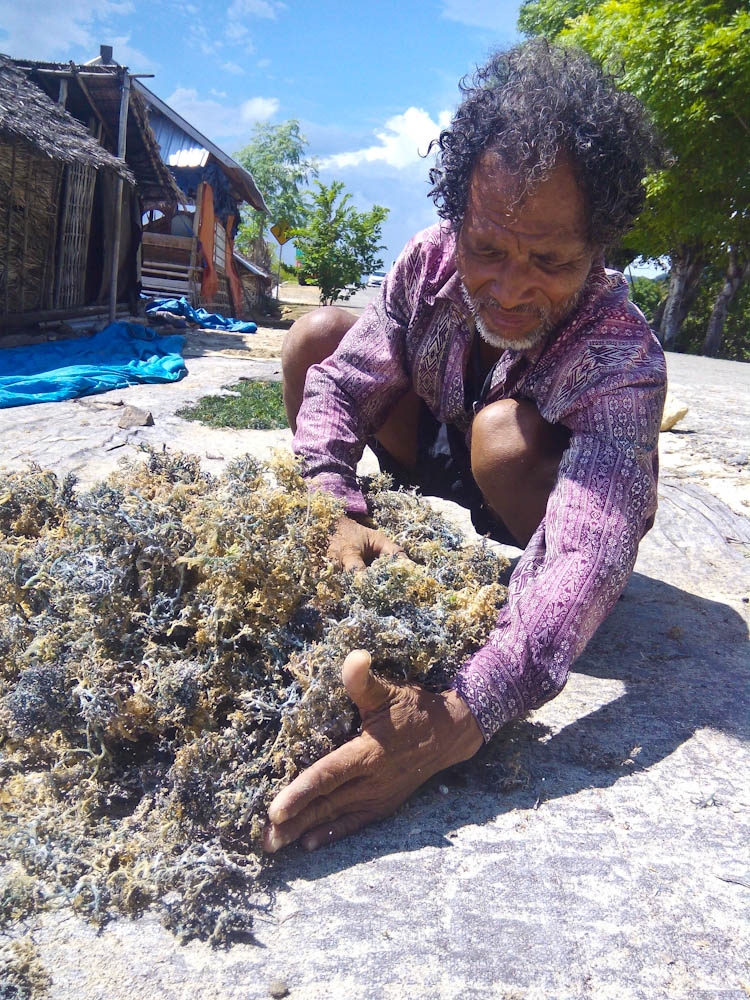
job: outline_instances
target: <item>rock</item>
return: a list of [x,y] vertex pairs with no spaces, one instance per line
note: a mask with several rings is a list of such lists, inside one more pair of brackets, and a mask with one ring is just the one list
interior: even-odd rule
[[669,431],[690,411],[687,405],[676,399],[668,392],[663,413],[660,429],[661,432]]
[[286,983],[280,979],[274,979],[269,983],[268,990],[270,996],[274,998],[283,998],[289,996],[289,989]]
[[124,408],[120,416],[118,423],[119,428],[127,428],[143,426],[154,426],[154,420],[151,412],[147,411],[135,406],[129,405]]

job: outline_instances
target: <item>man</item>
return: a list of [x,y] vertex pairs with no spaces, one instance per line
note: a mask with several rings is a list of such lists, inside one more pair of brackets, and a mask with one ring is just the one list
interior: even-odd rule
[[628,301],[624,278],[603,268],[603,251],[629,227],[642,205],[644,171],[659,162],[659,149],[642,108],[632,96],[620,92],[585,55],[534,42],[495,55],[475,76],[448,130],[439,138],[440,156],[430,178],[442,223],[416,236],[405,249],[376,299],[354,325],[344,309],[322,309],[299,320],[288,335],[283,354],[285,398],[298,452],[312,484],[344,499],[347,511],[335,533],[330,553],[346,568],[362,567],[380,554],[400,555],[399,547],[369,522],[354,468],[367,441],[396,478],[467,505],[477,530],[524,548],[489,642],[462,667],[451,690],[439,693],[389,684],[370,674],[368,651],[355,651],[343,662],[342,679],[362,718],[361,735],[307,769],[270,806],[264,846],[273,851],[297,839],[310,850],[390,813],[434,772],[469,757],[504,724],[543,703],[562,689],[572,663],[610,611],[632,571],[640,539],[652,524],[656,505],[657,439],[665,392],[665,358],[641,314]]

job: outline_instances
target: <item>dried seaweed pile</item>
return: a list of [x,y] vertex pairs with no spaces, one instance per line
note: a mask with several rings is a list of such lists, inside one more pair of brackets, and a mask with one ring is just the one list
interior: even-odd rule
[[352,736],[359,720],[340,683],[340,662],[353,647],[369,648],[378,672],[441,687],[487,635],[505,591],[496,581],[504,567],[484,545],[462,547],[462,538],[424,503],[373,480],[370,497],[377,523],[404,546],[412,562],[381,559],[359,574],[337,572],[325,558],[329,537],[341,510],[329,496],[308,493],[290,456],[267,467],[249,458],[234,462],[220,480],[202,473],[196,460],[183,455],[151,454],[146,463],[129,467],[86,493],[42,470],[0,476],[0,926],[49,906],[67,905],[99,922],[115,911],[136,914],[151,906],[180,938],[200,936],[218,943],[249,931],[261,867],[258,845],[267,806],[276,791],[308,764]]

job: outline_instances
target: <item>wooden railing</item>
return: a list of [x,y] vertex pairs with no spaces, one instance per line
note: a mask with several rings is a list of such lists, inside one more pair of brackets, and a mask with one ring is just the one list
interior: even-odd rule
[[184,296],[194,305],[198,305],[202,270],[198,262],[198,240],[195,238],[143,232],[142,237],[141,283],[143,292],[150,295],[175,297]]

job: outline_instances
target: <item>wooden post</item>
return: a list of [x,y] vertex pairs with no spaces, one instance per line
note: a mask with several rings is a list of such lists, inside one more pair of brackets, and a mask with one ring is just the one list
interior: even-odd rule
[[192,306],[197,307],[201,306],[200,295],[200,290],[202,279],[202,267],[200,281],[195,278],[198,268],[198,257],[199,235],[201,220],[201,211],[204,181],[198,182],[195,198],[195,210],[193,220],[193,234],[189,264],[190,269],[189,274],[190,300]]
[[[113,246],[112,250],[113,254],[110,277],[109,317],[109,323],[114,322],[116,314],[120,249],[122,225],[122,211],[123,177],[118,175],[116,181],[114,204],[115,215],[114,224]],[[118,149],[117,154],[120,159],[125,160],[127,141],[127,125],[129,106],[130,76],[126,68],[123,73],[121,87],[121,98],[119,114]]]
[[[9,266],[12,243],[12,231],[11,227],[15,197],[16,161],[16,151],[17,147],[14,143],[11,148],[11,174],[9,186],[9,192],[6,223],[6,247],[5,254],[6,266]],[[6,273],[5,290],[5,300],[4,313],[7,314],[9,310],[10,282],[10,275]],[[25,261],[21,261],[21,269],[26,268],[27,262]]]

